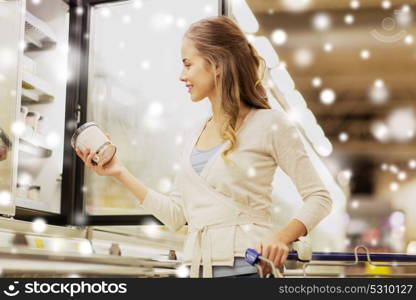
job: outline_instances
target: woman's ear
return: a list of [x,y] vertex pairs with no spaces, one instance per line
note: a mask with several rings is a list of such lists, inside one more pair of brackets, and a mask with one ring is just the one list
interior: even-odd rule
[[215,64],[215,68],[214,69],[216,78],[218,75],[219,77],[219,75],[221,71],[220,66],[217,64]]

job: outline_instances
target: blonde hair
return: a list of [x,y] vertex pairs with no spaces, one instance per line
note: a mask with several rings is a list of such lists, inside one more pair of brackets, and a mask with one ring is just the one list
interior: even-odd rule
[[184,37],[192,41],[196,49],[209,65],[211,68],[219,67],[219,75],[215,79],[215,86],[218,90],[221,101],[221,107],[222,111],[226,117],[224,124],[221,129],[221,135],[224,140],[229,140],[230,144],[221,155],[225,161],[230,162],[230,159],[226,156],[235,149],[238,143],[235,129],[240,110],[241,102],[251,108],[270,108],[265,89],[262,84],[266,67],[265,61],[257,52],[247,39],[245,35],[236,22],[230,18],[225,16],[217,16],[203,19],[191,24]]

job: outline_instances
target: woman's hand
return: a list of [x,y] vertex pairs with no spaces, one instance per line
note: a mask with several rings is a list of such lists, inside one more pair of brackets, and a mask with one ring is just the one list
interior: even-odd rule
[[[96,154],[90,149],[86,149],[83,153],[78,147],[76,150],[77,155],[82,159],[86,167],[93,170],[96,173],[101,176],[113,176],[117,177],[124,171],[124,167],[114,154],[114,156],[111,161],[107,162],[104,166],[101,161],[99,164],[95,164],[92,160]],[[110,139],[108,135],[106,136]]]
[[[277,234],[273,234],[271,237],[259,243],[256,248],[256,251],[260,253],[264,257],[270,260],[274,263],[275,267],[280,268],[285,262],[288,256],[289,252],[289,248],[287,243]],[[263,271],[263,275],[265,275],[272,272],[271,266],[263,261],[259,261]]]

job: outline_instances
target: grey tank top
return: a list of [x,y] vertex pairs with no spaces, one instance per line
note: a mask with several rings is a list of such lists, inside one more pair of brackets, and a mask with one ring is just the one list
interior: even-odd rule
[[211,157],[220,149],[223,144],[219,144],[207,150],[200,150],[195,147],[193,149],[191,155],[191,162],[194,169],[198,174],[200,174],[206,164]]

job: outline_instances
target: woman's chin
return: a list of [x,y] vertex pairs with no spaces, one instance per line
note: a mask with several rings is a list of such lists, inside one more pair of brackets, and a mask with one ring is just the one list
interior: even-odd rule
[[202,100],[204,98],[198,97],[191,95],[191,101],[194,102],[198,102]]

